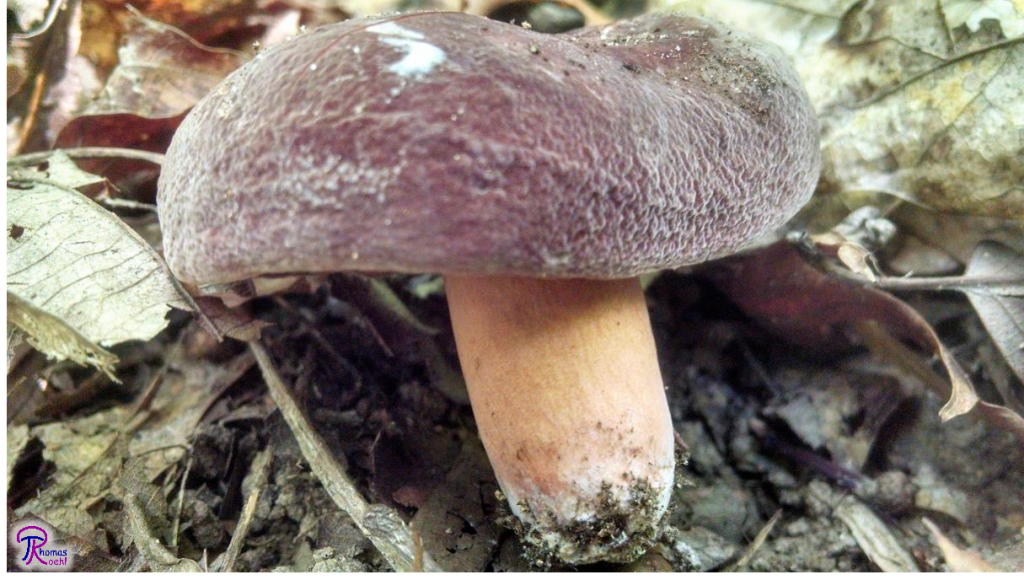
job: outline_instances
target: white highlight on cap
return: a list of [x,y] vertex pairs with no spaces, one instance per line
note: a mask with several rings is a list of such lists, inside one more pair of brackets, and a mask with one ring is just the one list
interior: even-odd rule
[[404,50],[405,54],[401,59],[387,67],[388,71],[403,77],[417,77],[422,76],[432,71],[434,67],[442,63],[446,58],[445,52],[436,46],[423,41],[424,36],[422,33],[404,28],[393,22],[385,22],[367,27],[365,31],[382,36],[380,40],[386,44]]

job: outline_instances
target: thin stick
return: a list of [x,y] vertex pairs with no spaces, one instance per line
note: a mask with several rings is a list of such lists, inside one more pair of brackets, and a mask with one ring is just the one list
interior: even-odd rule
[[882,276],[873,281],[844,269],[834,268],[830,270],[843,279],[853,282],[870,285],[886,290],[905,291],[956,291],[967,292],[974,291],[996,293],[1000,293],[999,289],[1016,286],[1024,287],[1024,278],[1017,276],[944,276],[913,278]]
[[[392,509],[382,505],[371,505],[362,496],[355,484],[335,458],[323,440],[310,424],[304,413],[294,399],[290,389],[279,375],[264,347],[258,342],[250,342],[249,346],[255,357],[271,396],[290,428],[306,461],[333,501],[352,518],[361,531],[374,545],[396,571],[411,571],[416,569],[416,544],[408,527]],[[422,570],[427,571],[441,571],[428,554],[424,554]]]
[[233,534],[226,552],[223,567],[223,572],[231,572],[245,542],[257,505],[260,494],[265,486],[272,457],[272,448],[268,447],[256,455],[251,465],[251,472],[255,475],[252,487],[247,498],[238,523]]
[[954,290],[965,291],[973,289],[994,291],[998,288],[1009,286],[1024,286],[1024,278],[1016,277],[980,277],[958,276],[949,276],[945,277],[910,278],[890,277],[880,277],[877,282],[878,287],[888,290],[921,290],[944,291]]
[[54,152],[61,151],[73,159],[92,158],[119,158],[145,161],[158,165],[162,165],[166,156],[162,154],[127,148],[93,147],[80,147],[30,153],[16,156],[9,159],[8,164],[31,165],[47,160]]
[[728,571],[732,572],[738,570],[747,566],[756,553],[766,540],[768,536],[779,520],[783,510],[778,510],[762,528],[758,533],[754,539],[734,565],[730,567]]
[[170,548],[177,548],[180,530],[181,514],[182,516],[185,497],[185,488],[193,463],[194,455],[190,453],[188,461],[181,481],[176,502],[175,515],[172,527],[172,534],[170,540]]

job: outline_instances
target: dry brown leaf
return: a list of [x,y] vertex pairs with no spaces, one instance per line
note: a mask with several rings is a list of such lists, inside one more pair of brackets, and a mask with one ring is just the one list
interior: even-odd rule
[[794,60],[822,122],[825,191],[844,195],[865,192],[887,194],[940,210],[1012,218],[1024,215],[1024,166],[1021,162],[1021,121],[1024,115],[1024,5],[1018,3],[985,3],[987,10],[961,0],[931,2],[830,0],[777,3],[747,0],[725,3],[706,0],[656,0],[654,7],[702,13],[764,37],[780,45]]
[[8,111],[8,154],[49,149],[60,130],[77,114],[84,109],[100,88],[101,82],[90,63],[78,55],[81,33],[81,0],[69,0],[59,3],[63,6],[45,32],[30,38],[9,38],[10,52],[14,58],[8,62],[9,87],[14,86],[18,92],[9,92]]
[[109,372],[110,360],[90,346],[105,347],[131,340],[149,340],[167,325],[166,314],[172,306],[190,310],[187,299],[161,259],[151,247],[117,217],[67,185],[80,183],[80,172],[62,175],[51,165],[45,178],[15,173],[17,181],[9,181],[7,205],[7,268],[8,302],[26,316],[12,321],[28,334],[31,343],[46,354],[61,358],[73,353],[91,353],[84,358]]
[[805,262],[798,251],[788,243],[780,242],[750,254],[714,263],[705,270],[715,283],[745,312],[769,330],[800,346],[820,351],[846,348],[851,342],[849,331],[855,324],[866,321],[876,321],[896,336],[911,340],[919,347],[938,355],[945,366],[953,389],[939,395],[948,394],[949,398],[939,413],[944,422],[971,411],[979,400],[966,373],[938,338],[931,326],[912,308],[890,294],[829,276]]
[[227,308],[221,300],[211,297],[196,297],[195,301],[222,334],[240,341],[251,341],[258,340],[261,336],[262,330],[272,324],[252,317],[244,304],[233,308]]
[[961,548],[947,538],[931,520],[925,517],[922,521],[929,530],[943,554],[947,563],[950,567],[951,571],[961,573],[986,572],[993,572],[997,571],[975,552]]
[[[103,90],[95,102],[82,113],[64,126],[56,141],[56,147],[121,147],[162,153],[169,144],[175,130],[187,111],[218,84],[225,76],[249,59],[243,53],[203,46],[177,29],[140,15],[133,15],[127,20],[123,44],[118,52],[118,65],[111,73]],[[153,165],[136,161],[93,160],[83,164],[88,169],[117,181],[127,175],[134,175],[137,179],[154,178],[157,172]]]
[[87,111],[87,115],[131,114],[148,118],[170,118],[185,112],[210,91],[228,74],[246,62],[249,57],[239,52],[203,46],[177,29],[157,21],[135,14],[127,21],[124,42],[118,52],[118,65],[112,72],[103,91]]
[[241,28],[246,24],[246,17],[256,9],[254,0],[131,0],[84,0],[81,54],[102,70],[109,71],[117,62],[117,53],[129,20],[139,13],[182,30],[187,34],[202,41],[209,41]]

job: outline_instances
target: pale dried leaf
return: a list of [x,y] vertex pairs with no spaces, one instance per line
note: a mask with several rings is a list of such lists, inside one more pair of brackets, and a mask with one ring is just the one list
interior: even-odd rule
[[852,496],[845,496],[834,509],[834,515],[847,526],[857,543],[873,563],[885,572],[919,572],[917,564],[909,552],[902,545],[891,530],[868,507]]
[[946,18],[948,29],[953,30],[965,25],[970,32],[978,32],[984,20],[994,20],[998,22],[1006,36],[1012,38],[1024,34],[1024,20],[1021,16],[1020,4],[1010,0],[941,0],[942,11]]
[[9,178],[14,181],[37,181],[44,182],[48,181],[70,189],[76,189],[104,182],[104,178],[82,170],[66,153],[59,149],[48,154],[44,164],[23,166],[14,164],[9,165],[8,170]]
[[31,305],[9,291],[7,295],[7,320],[25,334],[30,345],[53,359],[62,360],[69,360],[81,365],[92,365],[116,381],[113,369],[119,360],[116,356],[83,336],[61,319]]
[[25,425],[12,426],[8,424],[7,431],[7,486],[10,490],[11,479],[13,474],[13,470],[25,448],[31,439],[29,435],[29,428]]
[[[887,194],[940,210],[1011,218],[1024,214],[1024,164],[1020,163],[1022,120],[1024,116],[1024,39],[1020,35],[1024,20],[1024,4],[993,3],[984,8],[975,1],[973,11],[961,3],[947,2],[954,10],[946,13],[943,3],[886,1],[866,3],[849,1],[772,3],[750,0],[725,3],[705,0],[656,0],[654,7],[699,12],[776,42],[793,58],[822,123],[825,191],[851,195],[863,192]],[[978,23],[989,14],[997,14],[998,34]]]
[[1017,376],[1024,382],[1024,257],[1001,244],[986,241],[976,249],[964,275],[986,278],[1017,278],[1019,283],[989,289],[985,292],[968,291],[967,295],[997,347]]
[[27,31],[43,21],[48,8],[51,3],[46,0],[15,0],[9,3],[9,13],[12,13],[15,22],[22,31]]
[[8,314],[7,335],[7,373],[10,373],[12,366],[16,359],[19,349],[25,342],[23,333],[15,326],[10,323],[10,319]]
[[[8,292],[35,310],[61,322],[92,344],[105,347],[131,340],[149,340],[167,325],[166,315],[171,306],[188,309],[185,296],[162,260],[150,246],[116,216],[74,190],[49,180],[24,180],[8,186],[7,207],[8,256],[7,275]],[[31,333],[34,328],[25,328],[39,349],[52,356],[66,356],[67,350],[41,341],[45,335]],[[100,364],[104,358],[93,355]]]
[[107,493],[122,470],[128,451],[127,439],[119,435],[118,427],[124,420],[128,412],[125,407],[119,407],[74,420],[50,423],[32,428],[31,435],[43,443],[43,459],[54,466],[53,474],[44,489],[15,512],[20,516],[34,514],[53,524],[67,534],[84,537],[95,529],[100,515],[91,513],[89,507]]
[[975,552],[961,548],[947,538],[935,524],[926,517],[922,521],[931,533],[936,543],[942,552],[947,563],[950,567],[951,571],[960,573],[983,572],[993,572],[997,571]]
[[877,281],[877,276],[868,261],[872,254],[862,247],[856,244],[847,242],[840,245],[837,251],[837,256],[843,264],[856,274],[863,276],[872,282]]

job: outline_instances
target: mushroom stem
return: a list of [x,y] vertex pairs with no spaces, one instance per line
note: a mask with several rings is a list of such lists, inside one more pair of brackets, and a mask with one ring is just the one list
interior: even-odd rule
[[524,540],[539,550],[540,557],[553,556],[567,563],[634,560],[654,539],[671,494],[674,471],[674,436],[644,296],[637,278],[618,280],[551,279],[518,277],[446,275],[446,289],[459,354],[479,432],[500,485],[512,509],[524,525]]

